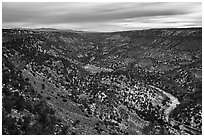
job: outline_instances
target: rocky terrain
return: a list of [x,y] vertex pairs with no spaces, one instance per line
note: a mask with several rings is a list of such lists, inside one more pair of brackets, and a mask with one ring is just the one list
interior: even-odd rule
[[61,135],[66,134],[70,135],[74,134],[83,135],[116,134],[129,135],[156,135],[160,134],[173,135],[184,135],[189,134],[198,135],[202,134],[202,28],[170,28],[168,29],[154,29],[107,33],[100,33],[77,31],[66,31],[43,29],[44,30],[6,29],[2,29],[2,121],[2,128],[3,134],[28,134],[32,135],[41,134]]

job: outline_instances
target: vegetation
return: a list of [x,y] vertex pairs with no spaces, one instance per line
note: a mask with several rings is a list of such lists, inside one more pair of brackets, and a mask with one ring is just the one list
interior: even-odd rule
[[100,33],[60,32],[56,31],[52,32],[10,29],[3,29],[2,58],[2,128],[3,134],[14,135],[25,134],[30,135],[45,134],[43,135],[66,134],[133,134],[202,134],[202,57],[202,33],[201,28],[193,28],[191,29],[161,29],[108,33]]

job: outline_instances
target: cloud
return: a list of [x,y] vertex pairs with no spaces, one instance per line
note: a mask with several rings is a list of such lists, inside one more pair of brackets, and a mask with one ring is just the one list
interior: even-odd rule
[[202,24],[202,20],[201,3],[166,3],[156,2],[152,3],[148,2],[144,3],[140,3],[136,2],[132,3],[88,3],[90,2],[82,3],[70,3],[72,2],[64,3],[61,2],[57,3],[17,3],[5,3],[4,1],[2,9],[2,15],[3,27],[45,27],[47,26],[59,28],[73,29],[77,29],[99,31],[116,31],[126,29],[132,29],[145,28],[145,26],[157,27],[162,24],[164,26],[180,26],[188,24],[193,24],[193,26]]

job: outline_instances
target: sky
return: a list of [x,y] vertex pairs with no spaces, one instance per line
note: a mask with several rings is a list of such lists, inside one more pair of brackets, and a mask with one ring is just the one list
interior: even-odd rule
[[120,2],[114,3],[98,2],[94,3],[94,2],[54,2],[49,2],[45,3],[41,2],[17,2],[19,3],[11,2],[2,2],[2,28],[46,28],[67,29],[89,31],[97,31],[101,32],[120,31],[133,30],[155,28],[164,28],[187,27],[193,27],[202,26],[202,2],[192,2],[194,3],[186,2],[181,3],[177,2],[144,2],[146,3],[138,2]]

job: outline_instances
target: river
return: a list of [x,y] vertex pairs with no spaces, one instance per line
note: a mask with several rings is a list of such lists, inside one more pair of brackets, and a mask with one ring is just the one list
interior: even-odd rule
[[178,104],[180,104],[180,103],[177,98],[172,95],[171,94],[164,91],[157,87],[150,85],[149,86],[161,92],[169,98],[170,98],[171,103],[170,101],[171,105],[170,103],[169,106],[165,109],[164,113],[166,117],[166,120],[169,121],[169,116],[171,112],[175,109]]

